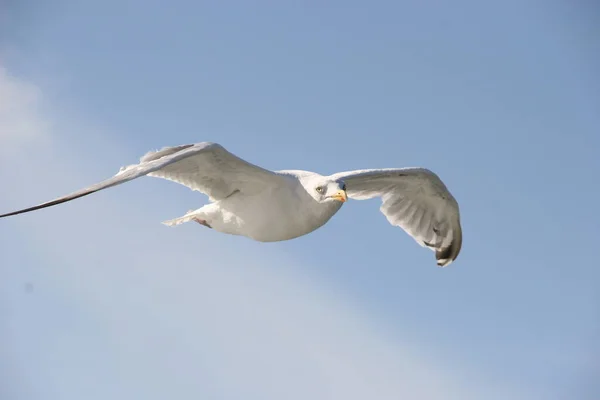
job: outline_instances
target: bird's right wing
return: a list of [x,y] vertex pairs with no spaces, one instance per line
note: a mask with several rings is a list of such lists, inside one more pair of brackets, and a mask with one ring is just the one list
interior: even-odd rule
[[0,215],[0,218],[32,211],[56,205],[88,195],[92,193],[118,185],[146,175],[165,179],[173,181],[205,194],[213,201],[225,198],[237,191],[250,194],[258,192],[268,187],[284,184],[285,178],[280,175],[252,164],[234,155],[217,143],[204,142],[200,143],[164,148],[158,151],[148,153],[141,158],[139,163],[122,168],[116,175],[103,181],[67,195],[35,206]]
[[392,225],[400,227],[410,235],[417,243],[435,251],[438,266],[448,266],[457,258],[462,246],[462,230],[460,220],[459,206],[456,200],[439,177],[431,171],[423,168],[389,168],[341,172],[333,175],[332,178],[342,180],[347,186],[348,197],[358,200],[364,200],[378,197],[382,199],[380,210]]

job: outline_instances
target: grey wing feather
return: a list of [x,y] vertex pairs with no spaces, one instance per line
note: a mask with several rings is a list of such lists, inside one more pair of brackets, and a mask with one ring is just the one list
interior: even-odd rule
[[140,163],[122,168],[115,176],[98,183],[59,198],[31,207],[0,215],[0,218],[28,212],[56,205],[88,195],[98,191],[122,184],[145,175],[163,178],[169,180],[174,181],[206,194],[214,201],[228,196],[235,191],[241,191],[250,192],[264,189],[265,186],[279,183],[280,176],[273,172],[251,164],[243,160],[229,152],[219,144],[207,142],[202,143],[164,148],[155,152],[149,152],[140,159]]
[[[188,145],[166,148],[156,152],[149,152],[140,159],[140,164],[151,162],[157,159],[161,160],[174,154],[175,156],[184,155],[175,162],[162,165],[161,167],[149,172],[148,176],[161,178],[179,183],[193,190],[204,193],[213,201],[225,198],[237,191],[249,194],[261,191],[266,187],[281,184],[284,178],[272,171],[267,170],[250,163],[232,154],[219,144],[213,143],[203,143],[195,145]],[[193,156],[185,156],[189,151]]]
[[381,197],[382,203],[380,210],[391,224],[402,228],[418,243],[435,251],[438,266],[447,266],[455,260],[460,252],[462,245],[462,230],[460,222],[460,213],[458,203],[438,176],[430,170],[422,168],[401,168],[399,169],[380,169],[349,171],[331,175],[335,179],[341,180],[346,183],[348,197],[359,200]]

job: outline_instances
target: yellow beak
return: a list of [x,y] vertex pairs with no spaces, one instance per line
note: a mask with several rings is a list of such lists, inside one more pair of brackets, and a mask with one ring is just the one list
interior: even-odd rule
[[334,199],[342,202],[346,202],[347,200],[347,196],[346,191],[342,190],[340,190],[331,196],[330,197]]

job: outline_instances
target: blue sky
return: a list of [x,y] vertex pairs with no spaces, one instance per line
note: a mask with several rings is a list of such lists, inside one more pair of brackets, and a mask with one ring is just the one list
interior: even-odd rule
[[169,229],[159,223],[200,205],[206,198],[177,184],[146,178],[55,208],[0,221],[0,380],[0,397],[14,399],[147,398],[266,399],[297,398],[534,399],[597,398],[600,351],[600,276],[594,251],[600,226],[597,212],[600,135],[599,25],[597,8],[558,1],[456,2],[443,4],[420,2],[233,2],[227,3],[122,1],[86,2],[64,1],[7,3],[0,10],[0,210],[5,211],[47,200],[109,176],[154,148],[203,141],[216,141],[247,160],[271,169],[305,169],[324,173],[363,168],[422,166],[438,172],[460,203],[464,236],[463,252],[449,268],[437,269],[433,256],[378,213],[379,201],[350,202],[322,229],[296,240],[272,244],[257,243],[190,225]]

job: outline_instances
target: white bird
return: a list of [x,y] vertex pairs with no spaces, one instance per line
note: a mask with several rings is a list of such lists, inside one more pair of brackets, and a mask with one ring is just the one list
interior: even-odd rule
[[292,170],[270,171],[250,163],[236,156],[217,143],[203,142],[166,148],[148,153],[141,158],[138,164],[123,167],[113,177],[70,194],[32,207],[0,215],[0,218],[32,211],[66,202],[146,175],[165,179],[179,183],[209,196],[209,204],[163,223],[170,226],[192,221],[224,233],[244,236],[260,242],[284,241],[306,235],[327,223],[349,198],[359,200],[381,197],[382,203],[380,209],[390,223],[403,229],[419,244],[434,251],[438,266],[447,266],[457,258],[462,246],[462,233],[458,203],[438,176],[429,170],[422,168],[371,169],[342,172],[327,176],[308,171]]

